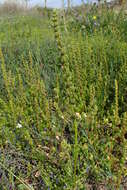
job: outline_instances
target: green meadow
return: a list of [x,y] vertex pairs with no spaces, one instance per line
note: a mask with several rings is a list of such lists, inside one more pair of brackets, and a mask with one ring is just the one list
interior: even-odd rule
[[21,14],[14,13],[0,16],[0,190],[89,190],[127,190],[126,178],[127,172],[126,162],[127,154],[127,16],[122,8],[119,12],[104,6],[101,7],[91,6],[88,10],[83,7],[78,7],[71,10],[40,10],[36,12],[29,11],[29,13]]

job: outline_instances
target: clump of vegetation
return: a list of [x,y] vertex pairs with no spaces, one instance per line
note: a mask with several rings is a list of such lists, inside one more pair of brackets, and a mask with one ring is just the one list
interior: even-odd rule
[[0,150],[1,154],[0,167],[0,188],[9,189],[61,189],[81,189],[89,189],[90,186],[95,189],[99,189],[101,184],[108,189],[118,189],[123,187],[123,180],[126,176],[126,166],[127,112],[127,100],[126,96],[127,92],[127,50],[126,35],[127,19],[125,14],[121,12],[116,14],[115,12],[104,7],[102,11],[93,7],[87,15],[83,12],[78,19],[69,11],[65,18],[67,30],[63,31],[65,24],[57,10],[53,11],[50,21],[44,16],[45,20],[41,19],[40,15],[37,15],[33,18],[32,14],[28,16],[15,16],[8,20],[6,17],[3,23],[1,20],[0,43],[0,78],[1,82],[0,89]]

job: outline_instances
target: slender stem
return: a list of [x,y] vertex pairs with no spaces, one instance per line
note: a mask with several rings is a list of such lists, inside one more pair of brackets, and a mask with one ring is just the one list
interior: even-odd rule
[[75,135],[75,139],[74,152],[74,187],[76,187],[76,173],[77,167],[78,153],[78,126],[76,121],[75,119],[74,125]]

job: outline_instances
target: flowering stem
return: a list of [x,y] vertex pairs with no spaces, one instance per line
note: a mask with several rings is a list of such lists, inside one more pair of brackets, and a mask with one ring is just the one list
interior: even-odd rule
[[74,187],[76,187],[76,173],[77,167],[78,153],[78,125],[76,119],[74,122],[75,138],[74,151]]

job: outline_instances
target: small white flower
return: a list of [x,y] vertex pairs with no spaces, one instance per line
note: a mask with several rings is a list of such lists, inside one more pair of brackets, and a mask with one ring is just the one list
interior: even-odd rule
[[40,171],[37,171],[35,175],[36,178],[40,177],[41,174]]
[[83,114],[85,118],[87,118],[87,114],[85,113]]
[[16,127],[17,128],[19,129],[23,127],[19,122]]
[[83,24],[82,27],[82,29],[85,29],[86,28]]
[[49,157],[49,153],[46,153],[46,156]]
[[60,139],[59,136],[57,134],[56,138],[59,142]]
[[80,113],[77,112],[76,115],[77,118],[80,119],[81,119],[81,117]]
[[61,118],[64,120],[64,116],[62,114]]

